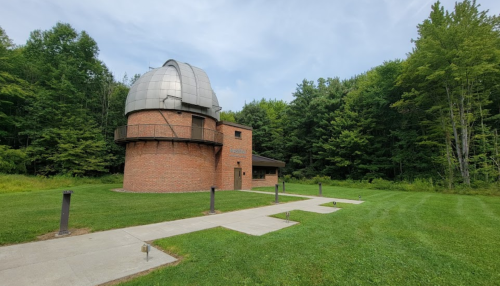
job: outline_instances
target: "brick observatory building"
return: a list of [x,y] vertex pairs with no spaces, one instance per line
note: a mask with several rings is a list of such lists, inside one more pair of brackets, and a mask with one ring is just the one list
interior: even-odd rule
[[124,179],[123,188],[128,191],[139,192],[173,192],[208,191],[212,185],[221,190],[229,190],[250,189],[254,186],[273,186],[278,183],[278,168],[283,167],[286,163],[252,154],[252,128],[230,122],[220,121],[220,106],[217,98],[211,87],[207,74],[202,69],[174,60],[169,60],[161,67],[147,72],[132,85],[126,100],[125,111],[127,118],[127,125],[118,127],[115,132],[115,143],[126,145]]

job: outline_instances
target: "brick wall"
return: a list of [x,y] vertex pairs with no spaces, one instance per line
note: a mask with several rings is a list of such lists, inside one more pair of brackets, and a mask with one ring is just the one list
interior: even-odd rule
[[[216,163],[216,183],[217,189],[224,190],[234,190],[234,168],[242,168],[242,189],[250,190],[252,186],[252,130],[248,127],[238,125],[226,122],[219,122],[216,129],[224,134],[224,145],[220,152],[217,154]],[[239,139],[235,137],[235,131],[241,132],[241,138]]]
[[156,141],[147,141],[145,142],[132,142],[127,144],[126,152],[124,178],[124,189],[128,191],[143,192],[175,192],[198,191],[209,191],[211,186],[215,184],[215,147],[209,145],[186,142]]
[[[208,191],[212,185],[216,185],[216,174],[215,170],[216,152],[221,148],[209,145],[191,142],[153,141],[127,142],[126,151],[124,177],[124,189],[128,191],[143,192],[175,192],[198,191]],[[134,112],[128,116],[128,125],[145,124],[167,124],[158,110]],[[171,125],[180,125],[191,127],[193,113],[188,112],[166,111],[161,111]],[[199,116],[204,118],[204,128],[216,130],[216,119],[204,116]]]
[[276,171],[276,174],[267,174],[265,175],[265,179],[258,179],[252,180],[252,187],[265,187],[276,186],[274,185],[278,184],[278,176]]

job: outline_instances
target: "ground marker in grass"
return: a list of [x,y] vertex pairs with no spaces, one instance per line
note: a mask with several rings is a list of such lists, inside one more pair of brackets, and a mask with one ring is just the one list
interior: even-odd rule
[[149,260],[149,256],[150,248],[151,247],[150,244],[145,244],[141,247],[141,251],[146,253],[146,257],[147,261]]

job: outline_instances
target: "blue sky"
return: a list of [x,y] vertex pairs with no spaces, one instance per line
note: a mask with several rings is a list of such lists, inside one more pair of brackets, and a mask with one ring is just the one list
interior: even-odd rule
[[[223,110],[241,110],[245,102],[263,98],[290,101],[298,83],[305,79],[316,81],[320,77],[337,77],[344,79],[364,72],[388,60],[404,59],[413,46],[410,39],[418,37],[416,26],[429,16],[431,5],[436,1],[418,0],[409,1],[399,0],[332,0],[328,1],[284,0],[250,1],[237,0],[177,1],[136,1],[87,0],[83,1],[57,0],[0,0],[0,25],[16,44],[24,44],[34,29],[48,30],[58,21],[71,24],[78,31],[86,30],[96,41],[100,49],[100,58],[120,81],[126,72],[129,77],[147,72],[149,67],[160,67],[167,59],[175,59],[202,68],[207,72]],[[490,9],[490,15],[500,15],[500,0],[483,0],[478,2],[483,10]],[[440,3],[449,11],[453,10],[455,0],[445,0]]]

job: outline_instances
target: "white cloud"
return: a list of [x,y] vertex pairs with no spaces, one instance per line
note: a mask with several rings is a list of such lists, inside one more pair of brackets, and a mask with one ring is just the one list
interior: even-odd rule
[[216,92],[217,98],[224,111],[232,110],[236,110],[240,109],[241,104],[240,100],[237,95],[238,94],[234,91],[233,91],[231,87],[216,87],[212,86],[212,88],[217,91]]
[[[16,44],[24,44],[30,32],[36,29],[48,30],[58,21],[70,23],[75,29],[87,31],[99,44],[101,58],[120,80],[125,72],[130,76],[147,71],[149,66],[158,67],[168,59],[173,58],[205,69],[224,109],[237,110],[252,99],[271,98],[291,100],[291,92],[302,79],[315,80],[320,77],[334,77],[347,78],[363,72],[388,60],[405,57],[412,47],[410,40],[418,35],[416,26],[428,17],[433,0],[421,0],[403,1],[398,0],[308,1],[303,0],[247,1],[214,0],[168,1],[157,0],[149,1],[124,0],[118,1],[87,0],[83,2],[60,0],[18,0],[3,2],[0,11],[1,25]],[[500,2],[493,0],[483,0],[481,9],[490,9],[490,14],[500,14]],[[442,0],[442,5],[449,10],[453,9],[455,0]]]

